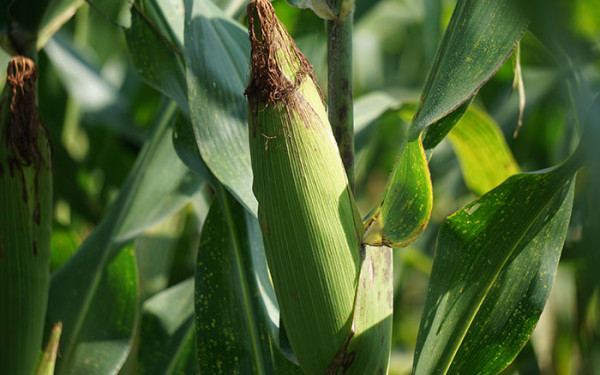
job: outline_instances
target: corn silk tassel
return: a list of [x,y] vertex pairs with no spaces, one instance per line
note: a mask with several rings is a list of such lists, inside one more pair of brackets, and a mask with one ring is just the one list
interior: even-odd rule
[[339,152],[310,63],[302,54],[275,15],[269,0],[251,0],[248,6],[249,35],[252,46],[250,81],[246,91],[249,109],[249,133],[252,165],[254,177],[253,190],[259,203],[258,212],[269,268],[280,308],[281,317],[292,348],[303,372],[310,374],[383,374],[387,372],[390,348],[392,291],[391,286],[391,251],[386,248],[365,248],[361,246],[363,227],[352,196]]

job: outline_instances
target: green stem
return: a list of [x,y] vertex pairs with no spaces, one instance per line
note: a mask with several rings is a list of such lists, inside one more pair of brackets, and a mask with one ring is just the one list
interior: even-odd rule
[[353,76],[352,61],[353,10],[339,19],[327,21],[328,47],[328,80],[329,108],[328,115],[339,149],[351,189],[354,190],[354,140],[353,117],[353,87],[352,80]]

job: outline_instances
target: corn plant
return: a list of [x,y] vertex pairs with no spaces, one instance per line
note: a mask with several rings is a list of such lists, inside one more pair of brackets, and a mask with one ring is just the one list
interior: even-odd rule
[[[598,70],[599,10],[593,0],[578,0],[568,6],[558,1],[474,0],[309,0],[136,0],[130,3],[71,0],[18,0],[0,5],[0,61],[4,67],[0,124],[0,374],[496,374],[556,372],[563,368],[592,373],[600,369],[598,252],[600,175],[597,167],[600,111]],[[556,133],[542,160],[529,154],[553,128]],[[548,336],[547,320],[555,318],[559,328]],[[576,313],[560,309],[576,305]]]

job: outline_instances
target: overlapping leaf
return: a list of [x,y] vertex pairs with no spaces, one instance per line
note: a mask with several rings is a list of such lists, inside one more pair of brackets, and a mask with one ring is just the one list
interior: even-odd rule
[[279,316],[272,287],[268,278],[263,250],[261,233],[256,218],[248,213],[221,187],[217,199],[214,200],[203,228],[196,272],[196,327],[198,366],[201,373],[248,373],[259,374],[282,373],[299,373],[299,368],[284,358],[274,345],[272,338],[279,336],[277,327]]
[[[514,5],[514,0],[490,1],[459,0],[434,62],[408,133],[408,142],[401,149],[399,157],[380,204],[366,221],[367,229],[365,241],[370,244],[383,243],[393,247],[404,247],[418,237],[428,222],[432,204],[432,192],[428,168],[420,138],[426,127],[437,122],[435,130],[426,138],[427,149],[433,147],[451,130],[468,106],[467,102],[476,92],[497,70],[508,57],[525,29],[526,20]],[[453,113],[458,107],[462,110]]]
[[433,123],[426,129],[423,139],[423,145],[426,150],[432,149],[444,139],[466,112],[475,96],[473,96],[466,101],[448,115]]
[[140,348],[138,356],[138,372],[145,374],[189,374],[196,373],[194,314],[194,281],[190,278],[156,295],[144,303],[140,331]]
[[512,175],[519,172],[519,168],[498,126],[492,118],[483,111],[475,107],[471,107],[449,134],[448,138],[452,145],[459,160],[466,185],[477,194],[483,194],[495,187]]
[[159,91],[177,102],[181,109],[186,112],[188,111],[187,88],[185,73],[185,66],[182,55],[183,41],[183,0],[146,0],[134,3],[131,12],[132,22],[130,27],[125,33],[132,60],[138,73],[147,83]]
[[81,324],[78,334],[78,345],[71,350],[66,350],[61,344],[62,363],[69,365],[60,367],[60,373],[103,374],[116,373],[122,366],[126,359],[130,349],[132,333],[137,315],[138,295],[138,284],[137,269],[133,249],[129,247],[110,260],[102,270],[98,282],[99,286],[89,301],[89,309]]
[[434,63],[427,80],[408,138],[414,140],[429,125],[445,117],[474,95],[481,86],[491,78],[509,56],[523,33],[528,22],[521,13],[516,0],[459,0],[444,36]]
[[515,175],[499,186],[446,219],[439,232],[436,253],[424,312],[421,323],[415,356],[414,370],[416,374],[445,373],[497,373],[512,361],[527,341],[548,298],[565,237],[571,211],[573,189],[572,184],[579,161],[572,159],[565,164],[546,172]]
[[[105,268],[125,243],[152,225],[167,217],[184,205],[202,184],[202,180],[187,169],[178,159],[171,142],[172,118],[176,105],[171,103],[162,112],[157,121],[156,129],[151,139],[142,152],[135,167],[111,209],[104,219],[76,253],[58,270],[52,275],[47,321],[47,328],[56,321],[62,321],[64,325],[61,346],[62,357],[58,363],[59,371],[68,372],[76,365],[77,353],[85,343],[83,334],[94,327],[106,325],[106,320],[114,314],[94,315],[94,319],[89,318],[94,311],[91,305],[108,286],[102,279]],[[129,349],[128,339],[114,344],[109,344],[98,349],[110,354],[114,368],[118,369]],[[119,300],[107,298],[100,301],[106,305],[119,304]],[[133,332],[130,326],[129,335]]]
[[185,24],[184,37],[189,106],[197,146],[204,161],[214,175],[247,209],[256,214],[257,204],[251,189],[252,173],[251,169],[247,125],[247,110],[244,92],[247,81],[250,46],[246,31],[240,25],[223,15],[222,11],[210,2],[185,0]]

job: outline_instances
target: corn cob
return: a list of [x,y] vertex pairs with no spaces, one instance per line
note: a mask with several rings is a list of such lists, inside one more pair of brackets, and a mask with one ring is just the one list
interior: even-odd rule
[[[250,81],[246,93],[248,100],[250,149],[254,177],[253,190],[259,203],[258,212],[269,267],[280,308],[281,315],[292,348],[303,371],[310,374],[369,373],[355,366],[360,355],[347,349],[370,345],[372,337],[362,336],[361,343],[353,342],[356,332],[354,309],[356,300],[365,301],[373,299],[356,297],[362,258],[365,253],[361,246],[362,226],[348,183],[344,168],[310,64],[298,49],[277,18],[268,0],[251,0],[248,6],[249,36],[252,44]],[[384,372],[387,367],[387,353],[383,350],[385,359],[382,366]],[[389,343],[379,335],[375,341]]]
[[1,99],[0,132],[0,307],[0,374],[33,374],[42,345],[42,341],[49,283],[49,275],[52,191],[50,146],[45,129],[38,116],[36,100],[36,90],[37,68],[32,60],[21,56],[11,58],[7,71],[7,81]]

